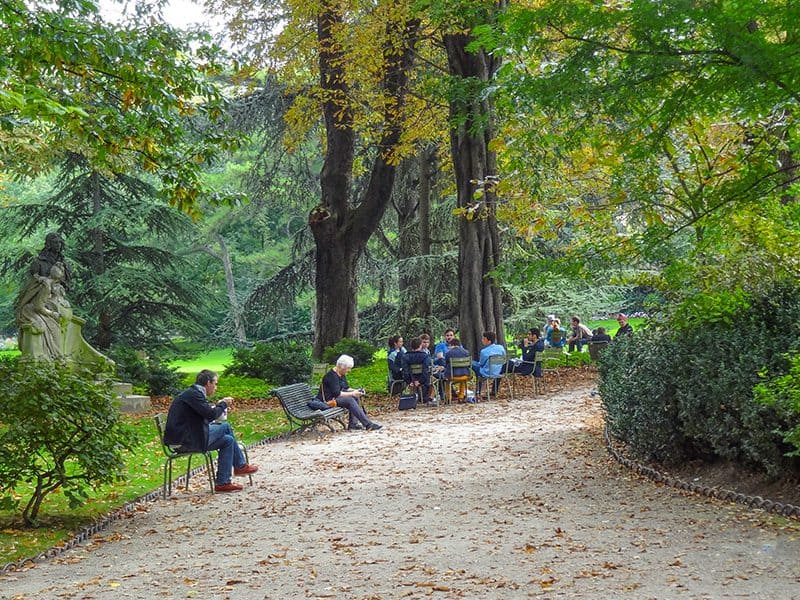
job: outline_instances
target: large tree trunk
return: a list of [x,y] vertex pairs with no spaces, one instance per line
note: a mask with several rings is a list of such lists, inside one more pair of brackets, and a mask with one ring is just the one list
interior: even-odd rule
[[[492,119],[492,108],[489,101],[472,94],[465,99],[455,99],[450,103],[451,118],[456,125],[451,131],[451,149],[457,185],[458,207],[471,209],[462,215],[459,228],[459,324],[461,342],[477,357],[481,347],[481,339],[483,331],[495,331],[499,344],[504,344],[501,292],[489,274],[500,262],[500,244],[495,212],[496,199],[492,187],[496,172],[495,154],[488,147],[493,136]],[[451,74],[463,79],[474,78],[488,83],[497,66],[489,55],[481,50],[468,52],[465,47],[474,40],[467,34],[448,34],[444,39]],[[483,187],[483,195],[477,208],[474,194],[479,184]]]
[[[108,350],[114,341],[114,335],[113,324],[114,316],[105,305],[99,307],[97,331],[92,341],[94,346],[101,350]],[[89,236],[92,241],[91,261],[93,274],[99,278],[105,273],[105,245],[103,233],[100,229],[93,229],[89,232]],[[99,173],[93,172],[90,177],[92,196],[92,214],[96,219],[103,210]]]
[[353,164],[356,138],[349,96],[350,90],[345,77],[343,49],[337,41],[336,31],[346,26],[340,2],[324,1],[317,19],[319,50],[320,85],[324,92],[323,112],[326,130],[326,153],[321,176],[321,203],[309,213],[309,225],[314,237],[316,252],[316,291],[314,357],[321,357],[323,350],[344,337],[358,337],[356,265],[370,237],[376,230],[390,200],[396,171],[392,153],[400,141],[401,127],[398,109],[403,105],[413,46],[417,37],[419,22],[387,23],[387,42],[382,49],[384,62],[383,89],[392,99],[383,115],[385,126],[371,170],[369,182],[359,203],[350,203]]
[[403,319],[417,313],[417,301],[419,280],[414,276],[413,269],[409,268],[408,260],[418,254],[419,240],[419,233],[416,227],[419,203],[418,198],[414,191],[413,179],[416,174],[416,165],[409,161],[402,165],[401,180],[395,190],[395,207],[397,212],[398,230],[397,249],[396,256],[398,264],[398,296]]

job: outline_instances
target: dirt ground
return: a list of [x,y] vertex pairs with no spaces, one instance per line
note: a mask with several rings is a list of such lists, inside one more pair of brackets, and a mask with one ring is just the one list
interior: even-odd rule
[[800,524],[739,506],[690,495],[641,479],[612,460],[602,444],[599,398],[590,395],[590,385],[565,393],[516,400],[381,414],[384,429],[378,432],[339,432],[321,437],[311,434],[251,449],[251,461],[261,466],[254,485],[240,493],[211,496],[198,476],[191,489],[145,505],[128,518],[117,521],[86,543],[51,560],[0,577],[0,598],[304,598],[637,598],[731,598],[800,599]]

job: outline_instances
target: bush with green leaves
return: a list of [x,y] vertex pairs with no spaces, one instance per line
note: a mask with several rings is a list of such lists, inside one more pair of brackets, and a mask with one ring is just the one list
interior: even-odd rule
[[0,431],[0,497],[4,509],[13,510],[20,508],[19,494],[31,489],[29,498],[22,507],[21,514],[26,525],[34,525],[45,496],[60,489],[68,499],[71,507],[81,505],[87,497],[87,490],[123,478],[125,466],[123,451],[132,449],[136,442],[135,435],[120,419],[110,381],[96,383],[88,372],[79,371],[58,363],[26,360],[20,360],[13,363],[0,363],[0,377],[4,383],[0,390],[0,413],[2,420]]
[[369,343],[364,341],[347,338],[342,338],[339,342],[327,348],[323,352],[323,358],[324,362],[331,364],[335,363],[339,356],[345,354],[351,356],[354,360],[355,366],[365,366],[373,362],[376,349]]
[[278,342],[257,343],[251,348],[242,348],[234,351],[232,364],[226,368],[225,375],[237,375],[261,379],[279,385],[308,381],[310,376],[312,364],[309,345],[292,341],[282,341]]
[[789,454],[796,457],[800,456],[800,354],[786,355],[789,364],[788,371],[783,374],[770,376],[768,372],[763,373],[765,380],[755,387],[755,396],[758,401],[767,406],[775,407],[793,426],[782,431],[784,441],[792,445],[794,449]]
[[680,363],[674,360],[676,345],[669,337],[651,330],[637,333],[635,337],[614,342],[601,353],[599,364],[601,379],[599,389],[607,415],[607,423],[611,433],[618,438],[625,441],[638,457],[668,463],[677,462],[685,458],[685,452],[688,448],[681,430],[675,393],[675,385],[680,376]]
[[140,352],[128,347],[116,347],[111,354],[116,363],[116,376],[118,380],[131,383],[134,387],[142,389],[150,395],[155,396],[174,395],[181,387],[181,376],[177,369],[170,366],[158,356],[145,356]]
[[630,448],[638,457],[666,462],[679,462],[692,457],[718,457],[754,466],[774,475],[794,472],[799,464],[785,455],[791,450],[779,432],[792,429],[792,422],[785,412],[755,400],[753,389],[760,383],[759,373],[764,371],[783,373],[788,368],[783,354],[800,341],[800,289],[784,285],[765,289],[757,294],[708,293],[692,297],[674,314],[679,317],[653,328],[648,332],[638,332],[627,342],[614,342],[604,352],[600,361],[601,381],[600,389],[612,432],[630,444]]

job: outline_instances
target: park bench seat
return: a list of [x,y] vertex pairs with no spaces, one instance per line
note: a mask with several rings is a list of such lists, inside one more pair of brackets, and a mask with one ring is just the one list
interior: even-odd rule
[[306,383],[296,383],[272,389],[271,394],[277,398],[285,412],[290,425],[290,432],[297,427],[297,431],[301,432],[307,429],[314,429],[321,424],[327,426],[330,430],[334,431],[331,421],[335,421],[345,428],[344,418],[347,412],[344,408],[336,407],[323,410],[315,410],[308,407],[308,402],[315,397],[315,391]]

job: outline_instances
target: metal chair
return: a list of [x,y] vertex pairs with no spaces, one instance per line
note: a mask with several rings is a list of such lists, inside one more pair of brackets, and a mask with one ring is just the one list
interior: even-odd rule
[[601,352],[610,344],[606,341],[598,341],[596,342],[588,342],[588,349],[591,360],[595,362],[599,360]]
[[566,366],[567,357],[570,356],[561,348],[546,348],[541,354],[543,376],[554,376],[557,382],[558,389],[563,390],[564,387],[559,367]]
[[[421,383],[418,385],[413,385],[416,380],[413,377],[414,375],[421,376],[423,373],[423,364],[410,364],[409,369],[412,376],[412,382],[408,387],[417,395],[417,400],[418,404],[423,403],[429,399],[423,397],[423,387]],[[428,386],[430,389],[430,381]]]
[[[510,378],[512,389],[515,390],[516,381],[518,377],[531,377],[532,392],[534,396],[543,392],[542,375],[536,376],[537,366],[541,368],[542,361],[541,352],[535,353],[532,361],[528,361],[522,360],[514,364],[514,367],[509,370],[508,375]],[[532,369],[530,374],[522,374],[517,371],[521,365],[531,365]]]
[[162,449],[166,458],[163,469],[164,474],[163,481],[163,496],[166,500],[167,494],[171,495],[172,482],[173,476],[172,464],[175,459],[187,457],[186,489],[188,489],[191,472],[191,459],[193,455],[203,455],[206,463],[206,470],[211,493],[215,494],[215,485],[214,481],[215,475],[212,457],[210,451],[186,451],[182,450],[178,447],[172,446],[164,443],[164,436],[163,425],[166,417],[162,414],[156,414],[154,419]]
[[453,369],[464,368],[468,369],[468,375],[454,376],[450,378],[443,378],[443,382],[445,387],[445,392],[444,397],[448,404],[452,403],[452,395],[454,385],[458,385],[458,389],[457,396],[459,400],[465,399],[469,388],[469,383],[472,379],[471,362],[471,357],[468,356],[464,357],[454,357],[449,359],[449,365],[451,374]]
[[406,386],[404,381],[400,375],[400,379],[395,379],[395,376],[392,370],[393,361],[387,359],[387,366],[388,370],[387,379],[387,390],[390,396],[398,395],[402,393]]
[[[507,355],[498,355],[490,356],[487,365],[490,372],[494,371],[493,367],[498,367],[499,375],[492,377],[485,377],[480,375],[476,375],[477,385],[480,385],[486,381],[486,397],[487,401],[491,401],[491,397],[493,390],[496,395],[499,391],[501,381],[506,378],[507,373],[502,371],[502,366],[507,364]],[[513,399],[513,388],[508,380],[507,382],[510,392],[511,401]],[[477,399],[478,394],[475,395]]]

